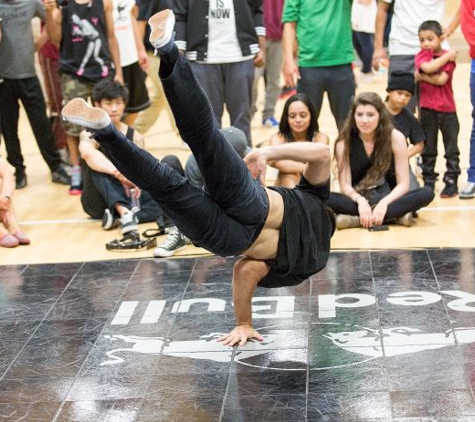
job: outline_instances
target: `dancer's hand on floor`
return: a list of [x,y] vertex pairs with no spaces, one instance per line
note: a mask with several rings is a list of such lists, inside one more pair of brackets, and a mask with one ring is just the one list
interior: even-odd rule
[[234,328],[231,332],[220,337],[217,341],[221,342],[225,345],[230,346],[236,346],[234,345],[242,346],[246,344],[246,342],[252,338],[255,338],[260,341],[263,341],[264,339],[252,326],[246,325],[239,325]]

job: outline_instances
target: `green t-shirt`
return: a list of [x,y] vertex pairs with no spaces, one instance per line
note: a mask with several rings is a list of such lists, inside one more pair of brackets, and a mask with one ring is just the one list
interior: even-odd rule
[[322,67],[333,66],[351,63],[354,59],[352,39],[351,18],[351,8],[352,0],[285,0],[282,22],[296,22],[296,30],[298,45],[298,63],[300,67]]

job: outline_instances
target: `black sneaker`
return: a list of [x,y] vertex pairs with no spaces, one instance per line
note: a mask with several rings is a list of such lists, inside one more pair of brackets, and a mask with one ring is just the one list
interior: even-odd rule
[[441,198],[450,198],[454,197],[458,195],[458,188],[457,184],[454,180],[450,179],[445,179],[445,186],[440,195]]
[[16,172],[15,173],[15,185],[16,189],[21,189],[27,186],[27,177],[25,172],[23,171],[18,171]]
[[106,208],[104,212],[102,220],[101,227],[104,230],[109,230],[117,226],[117,221],[114,217],[110,210],[111,209]]
[[52,181],[53,183],[57,183],[65,185],[69,185],[71,183],[71,179],[63,167],[59,167],[59,168],[52,172]]
[[177,251],[185,247],[187,243],[187,238],[180,232],[178,228],[174,226],[169,228],[169,233],[167,239],[158,247],[154,250],[153,255],[156,257],[170,257],[174,255]]

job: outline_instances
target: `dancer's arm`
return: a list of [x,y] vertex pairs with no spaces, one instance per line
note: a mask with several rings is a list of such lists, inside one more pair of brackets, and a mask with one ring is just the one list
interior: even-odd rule
[[217,339],[227,345],[232,346],[236,345],[243,346],[249,339],[254,338],[262,342],[263,337],[252,327],[252,297],[257,285],[267,274],[269,270],[264,261],[245,258],[237,262],[234,267],[233,274],[233,300],[236,323],[236,327],[229,333]]
[[277,160],[293,160],[302,163],[306,163],[303,172],[304,176],[311,185],[320,185],[326,183],[330,177],[330,148],[326,145],[318,143],[302,142],[294,142],[281,145],[269,146],[254,150],[247,155],[244,160],[252,174],[255,177],[259,176],[262,184],[265,184],[265,177],[267,162]]

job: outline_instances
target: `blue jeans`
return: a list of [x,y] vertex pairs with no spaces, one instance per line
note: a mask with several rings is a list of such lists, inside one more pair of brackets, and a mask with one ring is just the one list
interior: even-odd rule
[[475,59],[472,59],[471,63],[470,86],[470,95],[472,107],[472,117],[473,121],[470,139],[470,149],[469,162],[468,177],[468,181],[475,183]]
[[[165,92],[182,138],[189,146],[196,159],[204,180],[206,191],[191,184],[188,180],[170,167],[159,162],[154,156],[130,142],[111,124],[107,128],[96,131],[96,138],[100,143],[108,156],[122,174],[142,189],[147,191],[175,223],[182,233],[196,245],[204,248],[217,255],[224,256],[238,255],[250,247],[259,234],[265,222],[268,211],[268,198],[265,190],[258,181],[253,179],[244,162],[222,135],[215,121],[213,112],[205,94],[194,75],[187,60],[174,48],[170,54],[162,57],[160,74]],[[168,74],[162,68],[171,70]]]

